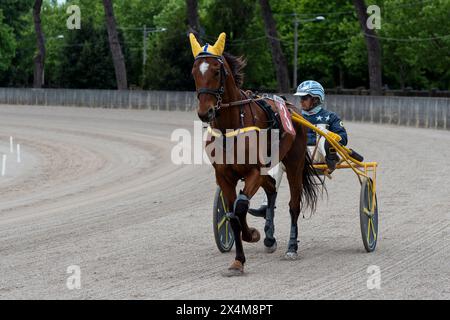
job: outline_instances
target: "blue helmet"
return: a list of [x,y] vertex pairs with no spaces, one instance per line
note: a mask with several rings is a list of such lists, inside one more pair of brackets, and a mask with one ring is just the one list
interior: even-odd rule
[[314,97],[318,97],[320,99],[320,103],[323,103],[325,100],[325,93],[324,89],[320,83],[316,81],[312,80],[308,80],[303,82],[297,87],[297,92],[293,95],[300,96],[310,95]]

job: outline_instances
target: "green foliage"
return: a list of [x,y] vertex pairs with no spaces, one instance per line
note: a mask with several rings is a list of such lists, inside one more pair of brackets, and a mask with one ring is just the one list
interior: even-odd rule
[[4,23],[11,27],[15,32],[20,31],[26,29],[27,25],[23,23],[25,20],[21,19],[23,15],[28,13],[32,8],[35,0],[2,0],[0,3],[0,10],[3,11]]
[[237,56],[244,56],[247,61],[247,66],[245,72],[244,84],[245,88],[273,90],[276,86],[276,81],[275,70],[272,63],[271,50],[265,36],[265,32],[259,2],[256,0],[233,0],[231,1],[205,1],[200,12],[200,21],[205,31],[204,42],[208,42],[214,44],[219,34],[224,31],[227,33],[227,38],[225,50],[230,53]]
[[148,57],[145,70],[144,79],[144,88],[153,89],[186,90],[191,90],[195,89],[191,75],[191,71],[193,60],[189,42],[186,31],[186,7],[184,1],[168,0],[161,12],[154,17],[154,23],[156,27],[168,29],[165,32],[151,33],[148,38]]
[[[292,77],[294,46],[294,12],[300,21],[298,28],[298,82],[307,79],[316,79],[329,88],[339,86],[350,88],[368,86],[367,47],[351,0],[287,0],[279,1],[271,0],[270,3],[284,54]],[[418,89],[450,89],[450,21],[447,16],[450,11],[450,0],[375,0],[381,9],[381,30],[376,30],[382,49],[383,82],[392,89],[406,87]],[[194,84],[190,73],[193,61],[187,35],[186,0],[114,0],[114,8],[123,52],[125,57],[130,86],[147,89],[176,90],[194,90]],[[102,88],[115,88],[115,78],[105,25],[105,19],[102,0],[69,0],[62,4],[55,0],[45,0],[41,15],[46,44],[45,85],[52,87]],[[214,43],[222,30],[227,33],[226,51],[247,58],[244,87],[256,90],[276,90],[275,70],[258,0],[198,0],[199,18],[202,31],[200,35],[202,42]],[[33,76],[33,58],[36,51],[36,44],[32,14],[33,0],[1,0],[0,8],[0,86],[31,86]],[[70,30],[66,29],[67,7],[72,4],[79,5],[81,10],[81,30]],[[150,30],[166,28],[166,32],[150,32],[147,37],[147,64],[143,67],[143,25]],[[325,20],[317,23],[308,21],[318,15],[323,15]]]
[[[384,0],[384,18],[382,23],[381,36],[386,38],[383,42],[384,63],[383,67],[389,83],[396,82],[402,87],[424,88],[429,89],[439,87],[443,89],[450,89],[450,34],[450,21],[448,17],[450,10],[450,1],[446,0],[424,1],[423,5],[411,6],[410,1],[400,0]],[[430,39],[428,40],[416,41],[418,39]]]
[[[129,51],[126,55],[126,63],[128,75],[128,80],[131,86],[135,87],[142,85],[143,75],[143,28],[145,25],[147,29],[154,29],[156,26],[154,19],[164,8],[165,2],[158,0],[135,1],[123,0],[114,0],[116,19],[119,27],[124,39],[123,47]],[[152,38],[154,34],[150,32],[148,39]],[[147,49],[152,45],[147,43]],[[150,63],[151,58],[147,59]]]
[[74,30],[68,33],[66,45],[62,48],[60,58],[60,63],[55,66],[56,73],[54,76],[55,82],[52,86],[70,88],[91,88],[104,89],[115,88],[116,83],[114,70],[108,42],[107,31],[104,25],[98,26],[90,19],[84,19],[83,22],[82,30]]
[[1,47],[0,54],[0,72],[6,70],[7,70],[15,54],[15,50],[16,44],[15,39],[12,28],[4,23],[4,19],[3,14],[0,8],[0,49]]
[[4,64],[0,69],[0,85],[7,86],[23,86],[28,84],[30,79],[32,82],[33,66],[33,60],[35,49],[35,40],[34,35],[31,31],[34,29],[31,11],[33,0],[2,0],[0,3],[0,16],[5,17],[0,19],[0,64]]

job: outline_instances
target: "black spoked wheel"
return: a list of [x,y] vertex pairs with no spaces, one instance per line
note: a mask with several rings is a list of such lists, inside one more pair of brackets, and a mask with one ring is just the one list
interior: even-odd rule
[[231,227],[229,219],[226,214],[228,211],[227,204],[224,196],[219,186],[217,188],[214,200],[213,215],[213,226],[215,241],[218,248],[221,252],[229,252],[234,244],[234,236]]
[[371,252],[375,250],[377,242],[378,236],[378,210],[377,199],[376,195],[373,191],[373,181],[369,178],[364,178],[361,188],[360,203],[360,222],[362,238],[364,246],[367,252]]

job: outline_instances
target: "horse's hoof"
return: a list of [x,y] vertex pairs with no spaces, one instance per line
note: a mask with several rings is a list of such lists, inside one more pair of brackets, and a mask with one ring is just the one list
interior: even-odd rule
[[249,228],[249,233],[245,235],[242,232],[242,240],[251,243],[258,242],[260,239],[260,234],[258,230],[254,228]]
[[286,252],[284,256],[285,260],[296,260],[298,259],[298,255],[297,252],[293,251],[289,251],[287,252]]
[[272,253],[276,251],[277,247],[277,242],[275,241],[272,246],[265,246],[265,252],[268,253]]
[[259,231],[257,229],[253,228],[249,228],[252,235],[252,239],[251,242],[257,242],[259,241],[261,237]]
[[227,277],[234,277],[241,276],[243,275],[243,271],[235,269],[228,269],[222,272],[222,276]]
[[222,273],[223,276],[227,277],[242,276],[244,273],[244,269],[243,265],[240,261],[236,260],[235,260],[228,269],[223,272]]

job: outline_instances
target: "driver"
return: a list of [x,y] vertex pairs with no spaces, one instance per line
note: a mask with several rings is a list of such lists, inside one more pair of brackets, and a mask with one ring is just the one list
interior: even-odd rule
[[[340,136],[340,144],[347,145],[348,140],[346,131],[340,118],[336,113],[326,110],[323,105],[325,98],[324,90],[321,84],[313,80],[308,80],[303,82],[297,87],[297,92],[293,95],[300,96],[300,102],[302,110],[302,116],[312,124],[332,132]],[[335,149],[330,145],[326,139],[312,130],[308,128],[307,137],[308,150],[314,163],[326,163],[331,173],[334,170],[336,165],[340,160]]]
[[[302,116],[312,124],[337,134],[340,138],[340,143],[345,146],[348,142],[347,133],[340,118],[336,113],[326,110],[323,104],[325,100],[325,92],[322,86],[319,82],[312,80],[308,80],[301,83],[298,87],[295,95],[300,97],[300,104],[302,111]],[[313,163],[326,163],[328,168],[328,174],[335,170],[336,166],[340,159],[335,149],[330,145],[326,139],[309,128],[307,134],[307,139],[308,151],[312,159]],[[283,174],[285,170],[283,163],[278,164],[268,172],[276,181],[276,187],[277,193],[281,182]],[[263,205],[258,209],[250,209],[253,215],[264,216],[267,208],[267,195],[264,193]]]

